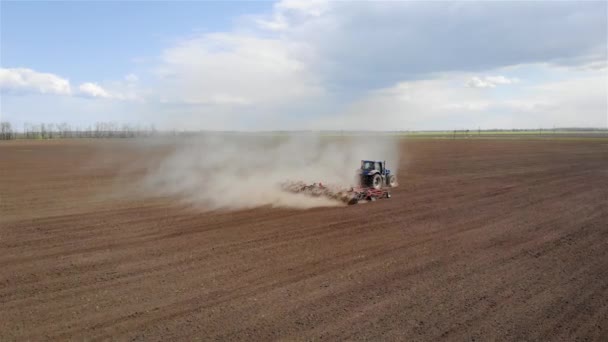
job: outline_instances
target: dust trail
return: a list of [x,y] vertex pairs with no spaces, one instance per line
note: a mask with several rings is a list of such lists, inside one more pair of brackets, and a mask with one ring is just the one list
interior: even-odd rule
[[218,134],[205,135],[178,141],[171,152],[154,167],[149,169],[142,186],[149,194],[174,196],[202,210],[227,209],[243,209],[264,206],[298,208],[302,209],[326,206],[337,206],[343,204],[326,198],[313,198],[281,190],[281,184],[286,181],[320,182],[343,186],[356,185],[355,174],[361,159],[371,159],[386,160],[394,173],[398,164],[398,144],[395,138],[383,136],[324,137],[314,133],[268,134]]

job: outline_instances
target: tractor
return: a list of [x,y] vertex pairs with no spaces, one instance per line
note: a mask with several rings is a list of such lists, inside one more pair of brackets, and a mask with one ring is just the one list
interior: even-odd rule
[[390,170],[386,168],[386,161],[381,161],[361,160],[361,167],[359,171],[360,176],[360,180],[361,186],[367,187],[375,189],[381,189],[384,187],[393,187],[397,186],[396,176],[390,173]]

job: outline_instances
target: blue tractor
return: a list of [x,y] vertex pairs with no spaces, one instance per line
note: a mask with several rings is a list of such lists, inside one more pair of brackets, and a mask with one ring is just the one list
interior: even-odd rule
[[391,174],[390,170],[385,167],[386,161],[381,161],[361,160],[360,177],[360,181],[362,186],[371,188],[376,189],[380,189],[384,187],[393,187],[397,186],[396,176]]

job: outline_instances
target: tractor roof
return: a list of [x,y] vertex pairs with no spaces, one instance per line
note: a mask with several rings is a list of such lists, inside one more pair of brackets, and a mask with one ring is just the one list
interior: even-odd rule
[[382,162],[382,161],[368,160],[362,160],[362,162]]

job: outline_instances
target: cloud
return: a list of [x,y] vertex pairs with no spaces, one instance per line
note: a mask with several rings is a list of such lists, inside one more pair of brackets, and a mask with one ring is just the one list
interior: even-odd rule
[[399,131],[404,130],[446,129],[453,129],[455,124],[462,125],[466,123],[455,121],[466,120],[478,116],[480,112],[488,109],[492,103],[491,99],[475,89],[464,87],[454,81],[462,76],[446,74],[427,80],[405,80],[397,83],[393,86],[373,91],[350,104],[345,110],[335,117],[325,119],[319,124],[325,127],[348,129],[359,129]]
[[97,84],[88,82],[80,85],[79,88],[80,94],[84,96],[103,98],[111,98],[112,96],[105,90],[100,86]]
[[283,11],[277,4],[271,17],[284,28],[279,33],[287,40],[307,43],[313,52],[305,60],[334,90],[366,90],[386,87],[402,80],[429,78],[438,73],[457,72],[484,72],[511,65],[549,63],[575,67],[607,60],[607,2],[601,2],[408,2],[363,2],[331,2],[315,15],[302,15],[301,11]]
[[607,73],[591,73],[581,74],[555,81],[542,83],[526,87],[523,95],[514,99],[506,100],[498,104],[504,106],[511,110],[521,121],[528,122],[529,127],[549,127],[553,126],[562,127],[573,127],[577,126],[588,127],[608,127],[608,90]]
[[[371,92],[349,106],[346,110],[335,117],[325,119],[318,124],[333,129],[360,129],[366,121],[369,129],[376,130],[395,130],[474,129],[478,127],[487,128],[525,128],[577,126],[588,127],[606,127],[607,121],[608,105],[606,75],[592,72],[582,74],[577,71],[570,71],[559,80],[520,85],[508,96],[498,96],[493,92],[481,92],[474,88],[464,86],[455,80],[463,78],[462,74],[441,74],[430,80],[401,81],[393,86]],[[549,72],[558,73],[557,68],[546,67]]]
[[248,105],[260,108],[274,107],[319,95],[322,90],[314,75],[298,57],[300,46],[272,38],[264,38],[238,33],[213,33],[182,40],[176,45],[163,50],[161,64],[157,67],[156,74],[158,78],[158,91],[163,102],[192,104],[237,106]]
[[329,9],[329,2],[325,0],[284,0],[276,3],[273,7],[273,11],[271,19],[258,19],[255,21],[261,28],[276,31],[283,31],[288,29],[298,22],[303,23],[309,19],[319,17]]
[[0,88],[3,92],[32,93],[63,95],[71,95],[72,91],[68,80],[56,75],[49,73],[42,73],[26,68],[0,68]]
[[473,76],[466,82],[466,86],[473,88],[494,88],[498,85],[506,85],[516,83],[520,81],[516,78],[507,78],[503,76],[491,76],[481,77]]
[[[28,68],[0,68],[0,90],[4,93],[22,95],[30,95],[37,94],[92,98],[126,100],[138,99],[132,88],[130,92],[124,94],[119,91],[109,91],[97,83],[87,82],[80,84],[76,90],[72,89],[70,81],[55,74],[39,72]],[[120,84],[115,84],[115,88],[125,88]],[[133,80],[134,75],[127,75]]]

